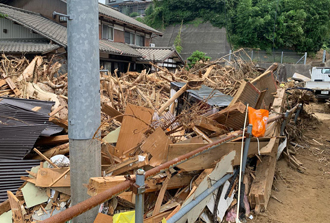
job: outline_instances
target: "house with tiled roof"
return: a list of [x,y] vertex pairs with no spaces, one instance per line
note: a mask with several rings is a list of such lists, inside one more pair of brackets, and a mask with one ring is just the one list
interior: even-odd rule
[[[0,18],[0,53],[6,53],[17,54],[21,53],[28,54],[66,53],[67,43],[67,38],[66,17],[59,16],[53,17],[53,11],[66,14],[66,0],[54,0],[50,1],[38,0],[6,0],[5,4],[0,4],[0,13],[5,14],[6,18]],[[100,63],[103,68],[112,72],[117,69],[121,72],[125,72],[129,69],[138,71],[147,68],[151,68],[149,62],[154,61],[144,59],[144,55],[135,47],[150,48],[150,52],[155,50],[154,54],[158,54],[160,50],[149,47],[152,38],[163,35],[162,33],[106,5],[99,4],[99,33]],[[176,59],[176,67],[181,66],[184,62]]]

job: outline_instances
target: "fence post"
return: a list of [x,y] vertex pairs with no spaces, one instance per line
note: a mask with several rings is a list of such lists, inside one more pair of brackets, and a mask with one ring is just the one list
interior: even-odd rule
[[305,52],[304,61],[304,65],[306,65],[307,59],[307,52]]
[[253,61],[254,52],[252,48],[251,55],[251,60]]
[[283,56],[284,54],[282,50],[281,57],[281,65],[283,62]]
[[322,63],[325,63],[326,59],[326,50],[323,51],[323,56]]
[[144,183],[145,179],[145,171],[142,169],[138,169],[136,173],[136,183],[139,187],[137,190],[135,205],[135,222],[138,223],[143,223],[144,209],[144,195],[145,187]]
[[230,63],[231,59],[232,50],[230,50],[229,53],[229,59],[228,59]]

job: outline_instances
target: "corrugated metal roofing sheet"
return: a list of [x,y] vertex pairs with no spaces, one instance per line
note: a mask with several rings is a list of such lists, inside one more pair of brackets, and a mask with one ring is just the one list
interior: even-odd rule
[[[203,84],[199,90],[187,90],[188,93],[189,91],[189,95],[197,99],[202,101],[206,100],[206,103],[212,106],[226,107],[229,105],[233,98],[231,96],[227,95],[224,94],[217,90],[208,87],[204,85]],[[177,82],[172,82],[171,84],[172,88],[174,86],[180,89],[180,88],[184,86],[185,83]]]
[[26,170],[30,170],[32,167],[37,166],[39,165],[39,161],[35,160],[16,160],[0,159],[0,203],[6,200],[7,198],[7,190],[12,191],[14,194],[18,188],[25,182],[21,180],[20,179],[21,176],[28,176],[28,173],[26,173]]

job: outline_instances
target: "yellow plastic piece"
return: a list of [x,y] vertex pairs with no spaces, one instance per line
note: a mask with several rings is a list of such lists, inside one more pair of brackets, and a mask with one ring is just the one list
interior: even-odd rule
[[135,223],[135,211],[131,211],[129,212],[125,212],[117,214],[116,213],[113,217],[113,223]]

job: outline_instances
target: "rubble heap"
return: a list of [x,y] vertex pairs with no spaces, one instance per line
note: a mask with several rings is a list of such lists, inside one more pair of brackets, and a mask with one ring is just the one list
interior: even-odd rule
[[[261,139],[246,134],[242,141],[249,139],[248,156],[242,180],[244,186],[241,190],[240,218],[251,216],[251,210],[258,213],[266,210],[275,171],[276,161],[283,151],[288,159],[298,168],[303,169],[302,164],[285,149],[287,141],[282,128],[282,115],[285,110],[291,110],[283,123],[288,123],[302,100],[290,100],[290,104],[285,104],[285,89],[278,87],[274,73],[278,64],[274,64],[266,70],[261,71],[251,63],[247,63],[237,57],[231,63],[223,59],[198,63],[190,70],[184,68],[173,73],[153,65],[156,72],[148,71],[106,74],[100,73],[102,122],[101,131],[102,177],[91,178],[87,186],[89,196],[95,196],[110,188],[134,177],[138,169],[149,170],[175,158],[211,144],[230,135],[235,136],[225,144],[221,144],[167,170],[152,176],[146,180],[144,216],[146,222],[159,222],[164,218],[168,220],[190,203],[204,191],[229,173],[233,174],[220,188],[194,207],[180,221],[196,222],[199,218],[206,222],[221,221],[235,222],[238,200],[239,180],[239,166],[241,162],[242,137],[238,134],[246,125],[245,121],[247,106],[257,109],[266,109],[270,111],[269,122],[265,135]],[[30,62],[25,58],[16,58],[3,55],[0,82],[0,110],[9,111],[0,117],[0,132],[13,128],[21,134],[22,139],[29,142],[17,157],[26,161],[37,160],[42,161],[33,167],[26,166],[26,173],[20,178],[25,182],[20,187],[8,189],[8,199],[0,205],[0,219],[14,219],[14,222],[30,222],[44,220],[70,207],[70,172],[67,106],[67,74],[57,74],[62,64],[37,56]],[[112,217],[116,214],[134,210],[135,194],[130,190],[114,197],[101,205],[100,212],[95,222]],[[0,154],[0,164],[5,163],[3,159],[13,159],[14,151],[7,151],[0,146],[7,158]]]

